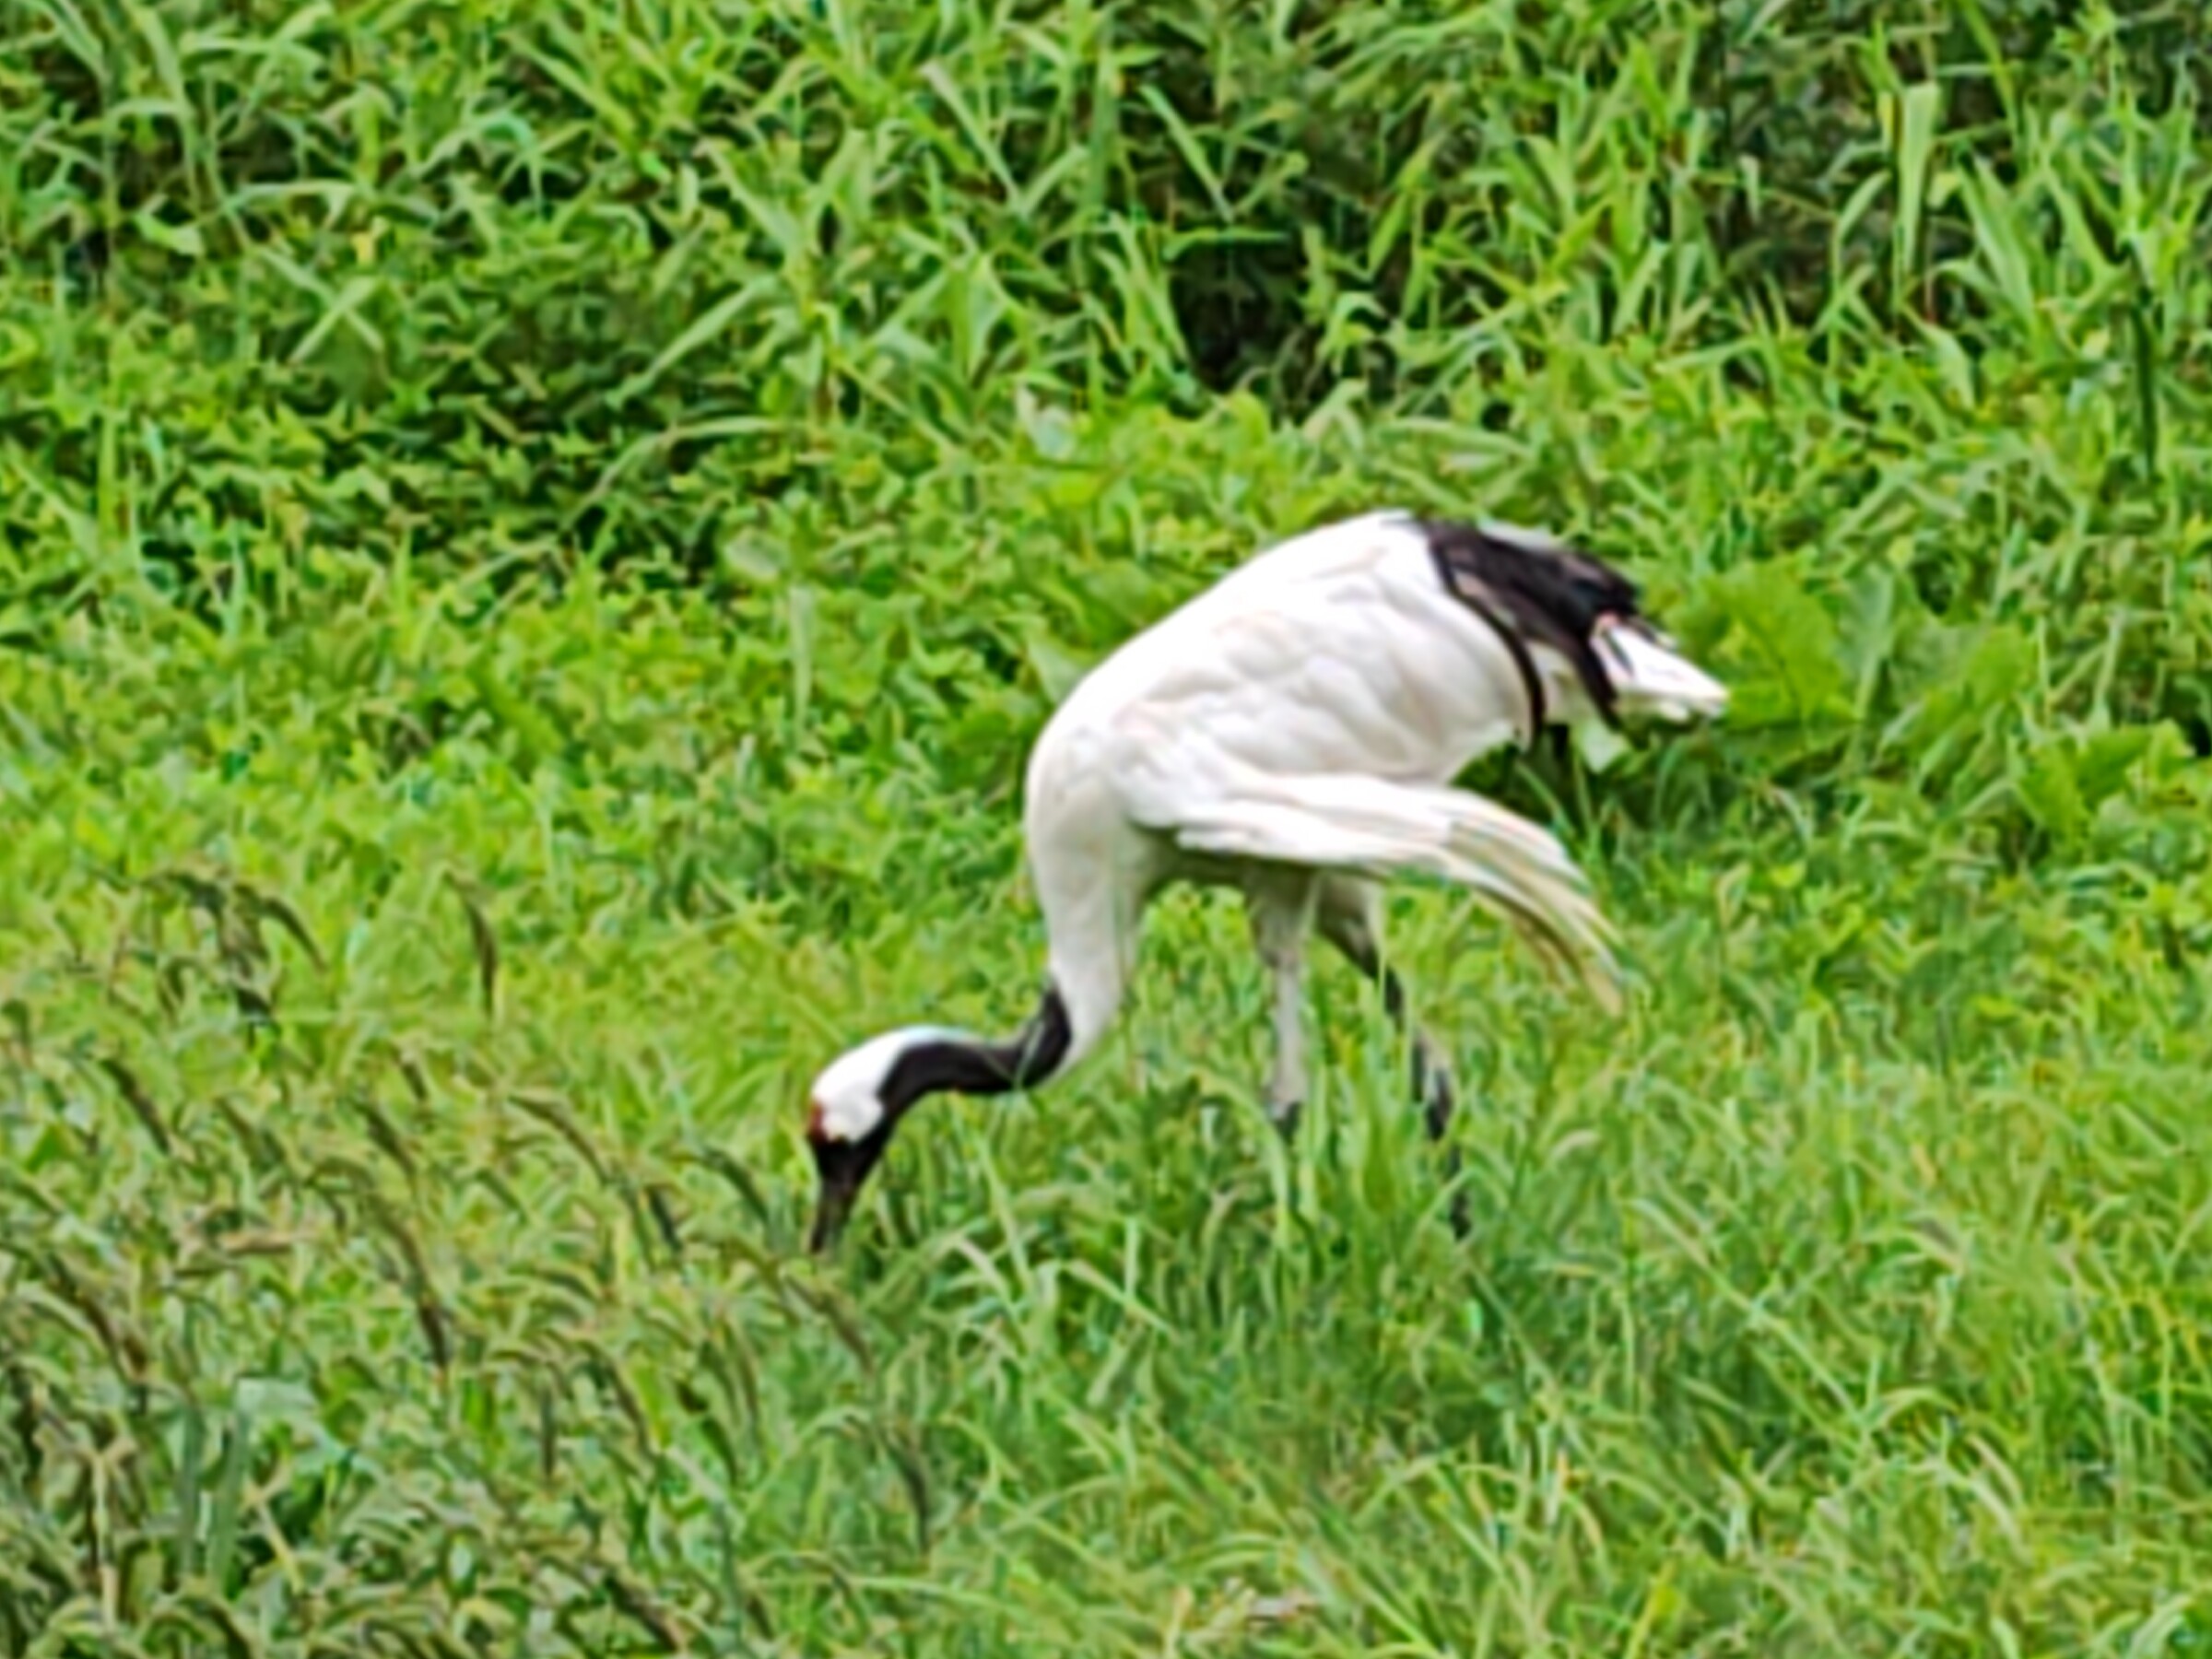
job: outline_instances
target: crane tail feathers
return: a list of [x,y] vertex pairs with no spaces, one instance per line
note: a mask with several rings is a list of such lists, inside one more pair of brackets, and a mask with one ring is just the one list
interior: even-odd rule
[[1621,1008],[1618,968],[1613,953],[1614,930],[1590,896],[1586,879],[1554,836],[1538,825],[1479,797],[1461,791],[1391,784],[1371,780],[1324,777],[1271,781],[1265,791],[1227,799],[1182,815],[1172,831],[1179,845],[1194,853],[1338,867],[1378,877],[1400,871],[1422,872],[1463,887],[1524,936],[1549,966],[1578,978],[1609,1013]]

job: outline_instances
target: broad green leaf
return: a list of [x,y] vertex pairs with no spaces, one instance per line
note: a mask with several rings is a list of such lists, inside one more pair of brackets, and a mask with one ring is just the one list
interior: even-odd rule
[[1849,719],[1852,712],[1851,682],[1836,624],[1823,606],[1781,562],[1764,561],[1735,571],[1712,584],[1712,595],[1732,623],[1723,650],[1732,666],[1730,722],[1744,726],[1822,724]]
[[2124,726],[2089,735],[2077,741],[2071,767],[2086,810],[2093,814],[2098,807],[2125,786],[2129,772],[2151,747],[2155,729],[2146,726]]
[[2033,645],[2022,629],[2006,622],[1981,629],[1962,650],[1956,650],[1947,667],[1937,672],[1915,701],[1912,728],[1914,740],[1924,747],[1963,727],[1983,727],[2013,714],[2034,677]]
[[1041,623],[1031,623],[1023,632],[1024,653],[1050,701],[1056,703],[1064,700],[1088,669],[1079,656],[1053,637]]
[[2089,811],[2077,776],[2073,747],[2065,738],[2050,738],[2030,749],[2016,786],[2024,808],[2041,829],[2065,842],[2077,838],[2086,826]]

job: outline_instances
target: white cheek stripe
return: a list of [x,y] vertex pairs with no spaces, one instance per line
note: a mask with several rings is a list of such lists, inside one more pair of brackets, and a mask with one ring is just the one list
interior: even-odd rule
[[816,1094],[819,1124],[825,1139],[839,1142],[850,1142],[859,1140],[874,1130],[883,1116],[881,1105],[871,1091],[854,1090],[837,1094]]

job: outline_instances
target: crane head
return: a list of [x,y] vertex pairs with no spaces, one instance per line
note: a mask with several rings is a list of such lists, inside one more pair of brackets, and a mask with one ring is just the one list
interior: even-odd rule
[[880,1159],[902,1114],[936,1081],[928,1061],[958,1035],[937,1027],[910,1027],[881,1034],[837,1057],[818,1074],[809,1090],[806,1136],[818,1174],[818,1205],[809,1248],[818,1253],[835,1241],[864,1183]]
[[818,1179],[816,1214],[809,1238],[809,1250],[818,1253],[836,1242],[861,1188],[888,1145],[893,1120],[887,1115],[875,1130],[854,1140],[839,1139],[823,1128],[825,1115],[819,1099],[811,1100],[806,1134]]

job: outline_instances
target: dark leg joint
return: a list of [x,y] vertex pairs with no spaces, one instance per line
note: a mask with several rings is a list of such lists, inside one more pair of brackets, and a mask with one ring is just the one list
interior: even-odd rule
[[1425,1124],[1430,1142],[1443,1145],[1443,1173],[1446,1183],[1453,1188],[1447,1218],[1456,1239],[1468,1238],[1472,1226],[1465,1190],[1458,1186],[1463,1168],[1459,1148],[1445,1142],[1454,1107],[1454,1095],[1449,1073],[1435,1065],[1426,1042],[1417,1038],[1414,1050],[1413,1084],[1416,1098],[1423,1102]]
[[1416,1099],[1423,1104],[1426,1127],[1431,1140],[1442,1140],[1456,1106],[1450,1075],[1436,1064],[1426,1041],[1417,1036],[1413,1045],[1412,1088]]
[[1294,1140],[1302,1112],[1302,1101],[1294,1101],[1271,1107],[1270,1116],[1279,1133],[1287,1143]]
[[1452,1087],[1448,1077],[1441,1072],[1431,1072],[1424,1078],[1417,1074],[1416,1088],[1421,1089],[1425,1103],[1424,1121],[1431,1141],[1441,1141],[1447,1133],[1455,1107]]
[[1455,1238],[1464,1241],[1471,1235],[1472,1228],[1465,1191],[1459,1183],[1463,1167],[1457,1147],[1447,1147],[1444,1158],[1444,1179],[1452,1193],[1447,1215],[1449,1223]]
[[[1386,1014],[1394,1021],[1403,1018],[1406,1002],[1402,982],[1394,971],[1383,967],[1379,975],[1382,998]],[[1371,963],[1365,969],[1371,976],[1376,972]]]
[[[1413,1033],[1411,1077],[1412,1096],[1423,1106],[1425,1128],[1432,1143],[1443,1143],[1456,1105],[1450,1074],[1437,1065],[1427,1041],[1418,1030]],[[1403,984],[1395,971],[1381,964],[1374,953],[1347,948],[1357,968],[1377,982],[1387,1017],[1403,1027],[1406,1018],[1406,999]],[[1462,1159],[1457,1147],[1445,1145],[1442,1159],[1446,1182],[1453,1188],[1447,1216],[1455,1238],[1465,1241],[1472,1232],[1472,1224],[1465,1194],[1458,1185],[1462,1171]]]

